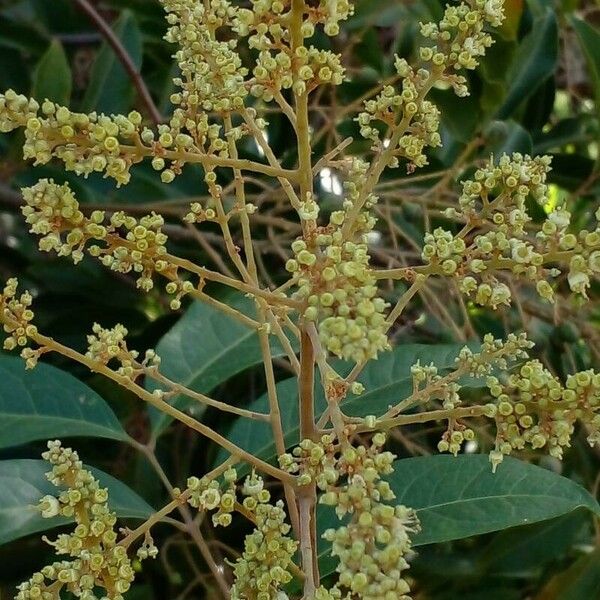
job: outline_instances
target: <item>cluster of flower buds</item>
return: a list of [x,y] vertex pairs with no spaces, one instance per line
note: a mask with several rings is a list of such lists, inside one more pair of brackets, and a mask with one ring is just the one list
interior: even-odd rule
[[[235,469],[229,469],[223,474],[224,484],[224,488],[217,480],[204,478],[190,477],[187,482],[187,488],[191,493],[188,503],[196,509],[213,512],[212,521],[215,526],[228,527],[231,523],[236,501],[236,482],[238,478],[237,473]],[[269,495],[265,501],[271,497]]]
[[[165,258],[167,237],[161,230],[165,220],[155,213],[137,219],[122,212],[116,212],[108,217],[104,211],[94,211],[87,218],[80,209],[79,204],[68,184],[59,185],[45,178],[32,187],[23,189],[23,196],[26,203],[22,210],[31,232],[41,236],[39,246],[42,251],[55,251],[61,256],[70,256],[75,263],[82,260],[86,250],[112,270],[123,273],[135,272],[138,276],[137,286],[146,291],[152,290],[154,273],[165,273],[170,268]],[[102,246],[96,244],[88,245],[90,241],[101,242]]]
[[569,447],[576,421],[580,421],[587,427],[588,441],[592,446],[600,443],[600,375],[591,370],[569,375],[564,385],[536,359],[524,364],[503,383],[497,377],[489,377],[487,382],[491,395],[495,398],[497,434],[495,450],[490,453],[490,460],[495,468],[502,460],[503,456],[528,446],[534,449],[544,449],[552,456],[562,459],[564,447]]
[[409,160],[410,170],[427,165],[427,158],[423,151],[428,147],[436,147],[442,144],[439,133],[440,113],[435,105],[424,98],[430,86],[430,73],[422,68],[415,72],[404,59],[396,59],[396,68],[402,79],[402,90],[398,91],[391,85],[386,85],[377,97],[365,102],[365,109],[357,118],[362,136],[373,141],[381,149],[387,148],[387,144],[391,144],[390,139],[380,140],[379,124],[384,124],[389,131],[387,135],[392,135],[396,130],[401,128],[403,132],[396,142],[392,158],[388,166],[397,168],[399,156]]
[[314,596],[309,599],[312,600],[340,600],[344,597],[347,598],[347,595],[343,596],[341,591],[338,588],[328,589],[321,585],[315,592]]
[[76,526],[72,533],[61,534],[50,545],[54,547],[57,555],[68,556],[71,560],[62,560],[45,567],[18,587],[17,600],[57,600],[65,591],[82,600],[95,600],[100,588],[106,600],[123,600],[123,594],[128,591],[134,579],[134,571],[125,547],[117,543],[116,517],[108,505],[108,493],[82,464],[76,452],[68,448],[64,448],[59,441],[48,442],[48,451],[41,456],[53,466],[47,477],[57,487],[64,488],[57,497],[49,495],[41,499],[38,508],[44,518],[60,516],[75,520]]
[[31,322],[34,316],[33,312],[30,308],[32,304],[32,297],[30,293],[26,291],[19,295],[17,291],[18,285],[17,279],[12,278],[7,281],[5,286],[0,295],[0,321],[3,325],[3,329],[7,336],[3,344],[3,348],[10,351],[27,345],[30,336],[37,333],[37,329]]
[[[554,257],[559,264],[568,261],[568,269],[567,278],[570,290],[587,298],[587,291],[591,284],[591,279],[600,277],[600,208],[595,212],[596,226],[592,232],[585,229],[580,230],[577,235],[566,232],[571,216],[566,209],[560,209],[553,212],[542,226],[542,230],[536,236],[552,249]],[[543,292],[538,285],[538,292],[543,296]]]
[[[328,84],[339,85],[344,81],[345,70],[341,64],[339,55],[327,50],[323,50],[312,47],[308,48],[301,46],[292,55],[288,48],[284,46],[284,50],[273,52],[266,50],[260,52],[256,65],[253,71],[254,78],[251,90],[252,95],[260,98],[266,102],[271,101],[276,93],[284,89],[293,88],[298,94],[309,93],[321,85]],[[298,65],[296,78],[293,71],[292,65]]]
[[[231,590],[231,600],[246,600],[250,598],[258,600],[280,600],[282,589],[292,578],[289,568],[297,548],[297,542],[289,537],[290,525],[286,523],[286,514],[281,501],[271,504],[271,495],[264,485],[264,480],[254,472],[245,479],[241,489],[243,498],[241,510],[250,513],[256,525],[255,530],[246,537],[243,555],[234,563],[235,582]],[[212,519],[215,526],[228,526],[232,520],[232,514],[236,509],[237,497],[236,482],[238,478],[236,470],[232,468],[223,473],[224,486],[216,480],[189,478],[187,490],[191,492],[188,501],[193,507],[214,513]]]
[[71,112],[67,107],[61,106],[47,100],[41,104],[9,90],[4,95],[0,95],[0,131],[11,131],[22,126],[25,130],[24,158],[35,160],[35,164],[47,164],[54,156],[63,162],[67,170],[85,176],[98,172],[112,178],[120,185],[129,183],[131,166],[143,160],[143,154],[137,146],[142,118],[138,112],[131,112],[128,116],[120,115],[108,116],[95,113],[87,114]]
[[[440,400],[444,409],[453,409],[459,406],[461,402],[459,392],[462,386],[460,380],[465,374],[478,378],[488,377],[495,369],[506,370],[511,362],[529,357],[527,352],[533,345],[524,334],[509,334],[506,340],[494,339],[490,333],[485,336],[479,352],[475,353],[468,347],[463,348],[456,359],[454,370],[447,374],[440,374],[434,364],[426,365],[416,364],[411,367],[413,382],[413,396],[418,397],[426,396],[427,403],[433,400]],[[457,456],[463,444],[476,438],[474,431],[455,419],[449,419],[447,428],[438,444],[438,451],[449,452]],[[497,406],[491,403],[485,406],[485,416],[492,418],[497,415]]]
[[152,350],[147,350],[144,359],[140,361],[138,352],[127,347],[126,337],[129,332],[121,323],[110,329],[105,329],[96,322],[93,326],[93,333],[87,336],[88,348],[85,356],[105,366],[114,361],[119,365],[117,370],[119,374],[134,380],[148,369],[157,369],[160,364],[160,357]]
[[[451,85],[458,96],[468,96],[466,79],[455,72],[464,69],[474,69],[478,64],[477,60],[493,42],[491,36],[483,30],[486,25],[499,27],[504,19],[502,0],[469,0],[456,6],[448,6],[440,23],[421,24],[421,34],[437,44],[420,48],[420,56],[425,65],[415,71],[405,59],[397,57],[395,67],[403,82],[401,91],[388,84],[375,99],[366,101],[364,111],[357,118],[363,137],[373,140],[376,149],[381,152],[392,146],[387,152],[391,156],[388,166],[397,167],[399,157],[407,159],[409,171],[428,164],[424,149],[441,145],[439,130],[440,114],[438,108],[425,97],[436,81],[443,81]],[[382,126],[386,131],[386,139],[380,140],[380,130]]]
[[[179,44],[179,50],[174,54],[182,74],[174,83],[181,89],[170,98],[177,107],[175,118],[189,130],[188,121],[195,122],[198,111],[229,113],[243,109],[248,92],[268,102],[284,89],[294,88],[297,93],[307,93],[319,85],[332,83],[338,85],[343,81],[344,71],[338,55],[329,51],[305,46],[294,47],[292,33],[291,0],[253,0],[251,9],[235,6],[228,0],[217,0],[204,4],[191,0],[162,0],[170,27],[166,36],[167,41]],[[345,19],[352,13],[352,6],[347,0],[321,1],[318,7],[307,5],[305,14],[300,15],[302,41],[313,36],[317,25],[322,24],[329,35],[338,34],[340,21]],[[259,51],[250,80],[237,49],[237,41],[219,30],[230,30],[242,38],[248,37],[248,48]],[[179,129],[176,123],[171,123],[174,129]]]
[[393,472],[394,454],[381,451],[386,439],[384,434],[378,433],[373,438],[371,446],[347,447],[341,451],[336,466],[341,482],[328,488],[319,501],[324,505],[334,506],[339,519],[350,514],[350,521],[339,528],[326,530],[323,537],[332,544],[332,555],[339,559],[338,571],[339,581],[329,593],[321,592],[321,598],[337,598],[341,590],[348,590],[350,595],[369,600],[408,600],[409,586],[401,574],[409,567],[406,558],[411,548],[410,535],[418,531],[419,525],[414,511],[403,506],[389,504],[395,497],[389,485],[382,477]]
[[323,491],[337,482],[339,476],[335,469],[336,465],[335,455],[337,448],[334,442],[334,436],[327,434],[321,437],[318,443],[308,439],[303,440],[292,452],[281,455],[278,460],[281,468],[291,473],[298,475],[298,485],[307,485],[313,482]]
[[351,233],[352,241],[344,235],[343,229],[356,202],[360,201],[367,167],[360,159],[352,159],[344,187],[346,195],[342,209],[331,214],[328,226],[319,228],[315,237],[307,242],[303,239],[296,240],[291,246],[296,258],[287,261],[286,269],[297,276],[298,291],[294,294],[297,299],[305,301],[308,305],[304,312],[304,319],[318,322],[319,334],[325,348],[331,353],[348,360],[360,361],[377,356],[378,352],[388,348],[384,313],[388,305],[378,294],[375,277],[371,268],[367,240],[368,233],[374,228],[375,220],[369,213],[376,199],[370,195],[364,204],[364,210],[358,216]]
[[516,334],[510,333],[505,340],[495,339],[492,334],[487,333],[484,337],[480,350],[476,353],[466,346],[461,350],[455,362],[457,368],[473,377],[484,377],[491,373],[494,368],[506,370],[510,361],[514,361],[528,358],[527,351],[534,346],[525,333]]
[[455,408],[460,402],[460,398],[458,393],[460,389],[460,385],[454,381],[446,380],[438,371],[437,367],[432,363],[422,366],[419,360],[417,363],[411,366],[411,374],[413,382],[413,394],[418,394],[421,389],[426,389],[430,400],[435,398],[441,400],[444,408]]
[[[427,235],[422,255],[429,272],[457,278],[460,291],[479,304],[495,308],[502,304],[510,304],[511,294],[509,287],[498,280],[496,273],[505,271],[534,284],[539,296],[553,302],[554,290],[548,279],[557,277],[563,270],[568,271],[567,280],[572,291],[585,296],[591,279],[600,273],[600,229],[597,225],[594,231],[583,230],[577,235],[568,232],[570,213],[563,208],[553,209],[534,236],[525,226],[532,221],[525,203],[529,197],[543,207],[548,200],[547,176],[550,170],[550,158],[546,156],[533,158],[516,153],[511,156],[503,155],[496,165],[491,161],[476,172],[472,180],[464,181],[458,209],[452,207],[446,211],[446,216],[467,221],[464,230],[457,236],[441,228]],[[486,231],[467,238],[472,229],[483,227]]]
[[254,78],[251,82],[251,93],[267,102],[272,100],[275,94],[284,89],[292,88],[298,94],[309,93],[320,85],[329,84],[338,85],[342,83],[345,72],[340,60],[340,56],[330,51],[304,46],[304,40],[311,38],[315,34],[316,26],[323,25],[326,35],[336,35],[339,31],[339,22],[348,18],[354,9],[348,0],[321,0],[318,6],[305,5],[300,25],[301,46],[295,47],[292,33],[291,0],[253,0],[253,10],[240,10],[238,17],[237,30],[239,34],[248,36],[248,43],[251,48],[258,50],[258,56],[253,72]]
[[421,35],[435,42],[436,46],[421,48],[421,56],[423,60],[430,62],[436,67],[449,71],[457,71],[463,69],[475,69],[478,65],[478,59],[485,55],[486,50],[493,44],[492,36],[484,30],[486,26],[500,27],[505,18],[502,0],[468,0],[456,6],[447,5],[442,19],[438,24],[432,23],[421,24]]
[[174,55],[182,75],[174,81],[181,91],[175,94],[173,101],[190,115],[195,111],[224,112],[242,108],[247,94],[245,79],[247,73],[236,50],[236,42],[232,39],[223,40],[219,38],[218,30],[225,27],[231,28],[237,18],[238,9],[227,0],[213,0],[207,3],[198,2],[194,0],[161,0],[168,17],[169,29],[164,39],[180,47]]
[[[461,387],[460,379],[467,374],[472,377],[481,378],[488,376],[494,369],[506,370],[510,362],[528,358],[527,350],[533,346],[524,333],[519,335],[509,334],[506,340],[494,339],[491,333],[486,335],[479,351],[475,353],[467,346],[461,349],[455,361],[454,369],[448,373],[439,373],[437,368],[434,364],[422,365],[418,362],[411,367],[411,372],[413,383],[413,396],[418,397],[426,396],[426,401],[440,400],[444,409],[453,409],[460,405],[461,401],[459,394]],[[440,451],[449,451],[455,454],[460,448],[462,441],[471,439],[471,434],[467,433],[459,440],[458,434],[451,440],[452,429],[444,438],[444,444],[440,446]],[[490,405],[490,416],[494,416],[495,412],[494,406]],[[456,429],[464,432],[462,426]]]
[[258,502],[253,512],[256,520],[256,529],[246,537],[242,556],[237,560],[234,566],[235,582],[231,590],[231,600],[245,600],[251,598],[259,600],[277,600],[281,598],[282,588],[291,581],[292,575],[288,569],[292,561],[298,545],[289,535],[291,527],[286,521],[286,514],[282,500],[274,504]]

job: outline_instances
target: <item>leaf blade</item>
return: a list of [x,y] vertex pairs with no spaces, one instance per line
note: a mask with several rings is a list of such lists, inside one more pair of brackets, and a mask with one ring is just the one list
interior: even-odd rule
[[[130,77],[114,52],[108,44],[104,42],[92,66],[89,84],[82,102],[82,110],[86,112],[97,111],[109,114],[124,113],[129,109],[132,103],[134,92]],[[143,49],[141,32],[134,16],[129,10],[124,10],[114,26],[114,33],[119,39],[137,69],[141,69]]]
[[[45,473],[50,470],[48,463],[42,460],[18,459],[0,461],[0,544],[4,544],[24,536],[56,527],[71,522],[64,518],[44,519],[34,507],[41,498],[48,494],[56,495],[58,489],[46,479]],[[149,518],[155,511],[146,502],[124,484],[102,471],[91,468],[92,473],[100,481],[101,485],[109,489],[109,506],[119,517],[143,520]]]
[[547,10],[534,21],[532,29],[519,46],[510,69],[507,75],[508,89],[507,95],[496,116],[500,120],[507,119],[554,71],[558,55],[558,28],[555,13],[551,10]]
[[97,437],[122,441],[128,441],[129,437],[112,411],[100,396],[84,384],[69,374],[49,365],[41,363],[32,371],[27,371],[23,361],[19,358],[2,355],[0,359],[0,448],[7,448],[38,440],[78,436],[87,437]]
[[[161,373],[167,377],[194,391],[207,394],[224,381],[248,368],[262,363],[262,355],[257,335],[255,331],[232,319],[217,309],[202,303],[193,303],[185,314],[161,340],[157,346],[157,353],[161,358]],[[153,436],[159,436],[173,419],[171,417],[154,409],[150,409]],[[252,301],[242,296],[232,295],[226,304],[245,314],[253,315],[254,305]],[[180,409],[186,407],[186,399],[181,396],[177,396],[169,402]],[[148,381],[146,387],[151,391],[161,388],[155,381]],[[204,405],[195,404],[194,416],[200,416],[204,410]],[[275,344],[272,350],[274,356],[279,356],[283,351]]]
[[[461,455],[457,457],[438,455],[400,460],[395,462],[395,471],[389,478],[390,485],[396,496],[395,502],[415,509],[423,530],[413,538],[413,546],[440,543],[547,520],[584,508],[600,515],[600,505],[588,492],[573,481],[537,466],[509,457],[492,473],[487,455]],[[322,574],[327,575],[335,570],[335,561],[329,556],[330,546],[321,540],[319,554]],[[321,509],[318,528],[320,532],[340,524],[332,510]]]
[[48,48],[39,61],[36,67],[33,77],[32,97],[36,98],[40,103],[47,99],[62,105],[68,104],[71,96],[72,88],[72,74],[68,59],[61,43],[57,40],[52,40]]

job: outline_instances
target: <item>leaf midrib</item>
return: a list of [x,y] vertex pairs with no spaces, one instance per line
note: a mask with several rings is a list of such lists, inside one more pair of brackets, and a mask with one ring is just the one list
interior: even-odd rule
[[[491,495],[472,498],[463,498],[437,504],[430,505],[419,508],[412,507],[417,513],[421,511],[432,510],[443,507],[447,507],[456,504],[466,504],[472,502],[481,502],[511,498],[512,499],[519,499],[534,498],[539,500],[544,499],[549,499],[555,502],[557,501],[556,496],[541,494],[528,494],[520,493],[514,494],[508,493],[506,494]],[[579,507],[584,507],[591,508],[590,503],[584,503],[582,498],[581,503],[576,506]],[[559,500],[569,501],[571,499],[567,497],[561,497],[557,499]],[[595,507],[594,512],[598,513],[599,511]]]

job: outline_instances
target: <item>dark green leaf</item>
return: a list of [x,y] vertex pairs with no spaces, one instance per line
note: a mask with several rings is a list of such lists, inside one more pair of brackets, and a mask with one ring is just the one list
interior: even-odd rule
[[572,481],[553,472],[513,458],[507,458],[498,468],[496,473],[492,473],[488,457],[481,455],[444,456],[440,455],[397,461],[391,483],[398,502],[415,508],[418,512],[423,531],[414,539],[416,545],[420,545],[462,538],[525,524],[546,520],[584,507],[600,515],[600,507],[594,498],[583,488]]
[[577,35],[588,64],[590,78],[592,82],[596,99],[596,109],[600,115],[600,31],[582,20],[575,18],[571,18],[570,21]]
[[34,74],[32,96],[40,102],[42,102],[47,99],[62,105],[68,104],[71,96],[72,84],[72,76],[69,62],[62,45],[59,40],[53,40],[48,49],[41,58],[37,65]]
[[578,559],[570,568],[554,577],[539,595],[535,595],[535,600],[592,600],[600,597],[600,547],[592,552]]
[[[161,359],[161,372],[167,377],[196,392],[209,393],[218,385],[246,369],[263,362],[257,333],[215,308],[203,303],[195,303],[168,333],[162,338],[157,347],[157,352]],[[243,296],[231,296],[226,302],[234,308],[246,314],[254,315],[254,303]],[[155,435],[159,435],[172,420],[167,414],[151,409],[152,428]],[[184,397],[177,396],[170,402],[179,407],[186,406]],[[203,405],[195,404],[194,415],[203,413]],[[158,386],[154,381],[148,381],[147,388],[154,391]],[[280,355],[281,351],[278,346],[273,348],[274,355]]]
[[33,371],[26,371],[23,360],[1,354],[0,359],[0,448],[20,445],[31,441],[76,436],[85,436],[124,440],[129,438],[114,414],[102,398],[84,384],[67,373],[46,364],[39,364]]
[[556,184],[565,189],[570,190],[577,190],[583,181],[590,177],[593,172],[594,166],[594,161],[586,157],[579,154],[562,153],[552,154],[552,170],[549,175],[549,181]]
[[558,31],[556,19],[553,11],[548,9],[545,14],[536,19],[531,30],[519,47],[507,76],[508,92],[503,104],[497,114],[497,118],[506,119],[551,75],[555,68],[558,52]]
[[509,155],[515,152],[518,152],[531,154],[533,145],[531,137],[527,130],[517,123],[513,121],[493,121],[488,127],[484,133],[487,144],[486,149],[489,154],[493,154],[496,159],[506,153]]
[[544,565],[562,558],[579,538],[584,531],[590,528],[590,522],[589,513],[579,510],[557,518],[535,524],[511,528],[499,533],[485,549],[481,555],[479,565],[481,569],[494,576],[517,577],[527,578],[541,570]]
[[[133,98],[133,86],[130,78],[122,64],[110,46],[105,43],[100,50],[93,65],[89,84],[83,100],[83,110],[88,111],[96,110],[106,113],[123,113],[130,110]],[[131,12],[125,9],[114,26],[114,31],[128,53],[134,65],[139,69],[142,62],[142,37],[134,16]]]
[[[38,460],[21,459],[0,461],[0,545],[33,533],[44,531],[69,522],[66,518],[44,519],[35,508],[39,500],[47,494],[56,495],[59,490],[46,479],[45,474],[51,469],[46,461]],[[141,498],[125,485],[106,473],[93,468],[90,469],[101,484],[109,490],[109,506],[120,518],[148,519],[155,511]]]
[[[583,507],[600,515],[600,505],[586,490],[571,480],[534,465],[508,457],[493,474],[487,455],[461,455],[457,457],[438,455],[395,461],[395,470],[388,480],[396,496],[396,503],[415,508],[423,530],[412,539],[415,546],[444,542],[555,518]],[[339,523],[332,510],[321,510],[320,532]],[[335,568],[328,555],[327,544],[322,542],[321,554],[325,569]]]

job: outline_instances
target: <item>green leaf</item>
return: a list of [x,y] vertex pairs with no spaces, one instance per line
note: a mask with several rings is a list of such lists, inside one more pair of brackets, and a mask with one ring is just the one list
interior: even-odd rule
[[41,363],[33,371],[26,371],[23,360],[1,354],[0,359],[0,448],[15,446],[32,441],[75,436],[85,436],[106,438],[124,441],[129,439],[115,415],[101,397],[73,376],[54,367]]
[[[47,480],[45,475],[50,469],[49,464],[42,460],[19,459],[0,461],[0,545],[33,533],[47,530],[71,522],[65,518],[44,519],[35,508],[39,500],[47,494],[56,495],[58,489]],[[124,484],[104,472],[91,468],[92,473],[109,492],[109,506],[119,517],[143,520],[148,518],[156,511]]]
[[[433,345],[412,344],[396,347],[392,351],[380,355],[379,359],[368,363],[359,379],[364,385],[367,391],[361,396],[349,396],[341,403],[345,413],[352,416],[378,415],[384,413],[389,405],[394,405],[410,395],[412,388],[411,366],[420,360],[422,364],[434,363],[441,372],[452,367],[455,359],[464,344]],[[228,439],[260,458],[269,461],[275,459],[276,453],[269,425],[263,422],[244,419],[237,419],[227,434]],[[298,390],[296,377],[277,383],[277,393],[279,401],[286,444],[289,447],[299,442]],[[259,412],[268,412],[268,398],[266,394],[250,404],[249,409]],[[316,407],[318,412],[325,410],[326,404],[322,389],[320,385],[316,389]],[[220,451],[215,462],[220,463],[226,455]]]
[[600,515],[600,506],[586,490],[574,482],[549,470],[509,457],[493,473],[487,455],[464,455],[456,457],[440,455],[397,461],[390,483],[397,496],[397,502],[417,509],[423,531],[414,538],[415,545],[435,543],[468,537],[519,525],[529,524],[550,519],[583,507]]
[[590,527],[590,520],[588,511],[578,510],[571,513],[552,519],[534,524],[506,529],[495,536],[491,543],[479,554],[479,569],[489,575],[516,578],[527,578],[539,573],[546,564],[562,559],[565,555]]
[[66,54],[60,41],[56,40],[52,40],[48,49],[43,55],[37,65],[33,77],[33,81],[32,96],[40,102],[42,102],[47,99],[60,104],[64,105],[68,104],[71,96],[72,86],[72,75],[70,66]]
[[558,54],[558,29],[554,11],[548,10],[534,21],[532,29],[519,46],[507,77],[508,87],[507,96],[497,114],[498,119],[507,119],[554,71]]
[[539,594],[535,596],[534,600],[590,600],[600,597],[600,548],[596,548],[593,552],[578,559],[570,568],[551,579],[549,583]]
[[[157,346],[157,353],[161,358],[161,371],[165,376],[194,391],[207,394],[220,384],[237,374],[248,368],[262,363],[262,356],[258,337],[256,332],[215,308],[203,303],[194,303],[185,314],[161,340]],[[152,429],[155,436],[160,435],[173,419],[169,416],[152,408],[150,410]],[[232,295],[226,301],[228,305],[246,314],[254,316],[254,302],[242,296]],[[183,396],[176,396],[170,403],[180,408],[188,408],[191,402]],[[204,412],[204,406],[195,402],[193,414],[197,417]],[[160,387],[153,381],[149,380],[146,387],[151,391]],[[275,357],[283,352],[277,344],[271,349]]]
[[[395,472],[388,478],[397,502],[416,510],[422,529],[412,540],[415,546],[445,542],[555,518],[583,507],[600,515],[600,505],[586,490],[574,482],[546,469],[509,457],[508,456],[493,474],[487,455],[463,455],[457,456],[437,455],[395,461]],[[321,507],[319,531],[338,526],[340,522],[332,510]],[[329,555],[328,543],[321,541],[322,575],[330,574],[336,565]]]
[[[82,109],[87,112],[96,111],[107,113],[124,113],[131,109],[134,91],[130,77],[117,56],[108,44],[104,42],[94,62],[91,73],[90,80],[83,102]],[[121,42],[128,53],[134,65],[139,70],[142,63],[142,36],[134,16],[130,11],[124,10],[114,26],[114,32]]]
[[498,159],[505,153],[509,155],[515,152],[531,154],[533,145],[531,136],[525,128],[513,121],[493,121],[485,130],[484,135],[487,143],[486,148],[488,152]]
[[589,73],[593,86],[596,99],[596,110],[600,116],[600,31],[582,20],[572,17],[570,22],[577,35],[584,54],[588,63]]

